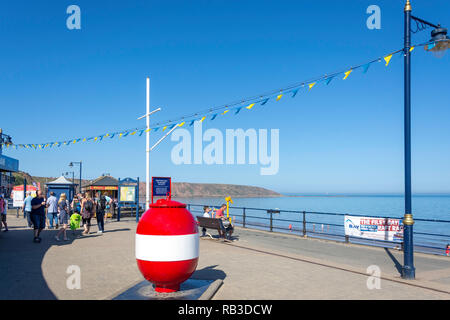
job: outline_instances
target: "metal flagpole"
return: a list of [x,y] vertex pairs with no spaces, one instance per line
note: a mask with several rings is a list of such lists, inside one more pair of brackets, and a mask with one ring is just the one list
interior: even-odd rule
[[150,109],[150,81],[149,77],[147,77],[146,82],[146,129],[147,127],[146,134],[146,206],[144,211],[145,211],[149,208],[150,196],[150,169],[149,165],[150,157],[150,115],[149,117]]
[[151,115],[161,110],[161,108],[158,108],[150,112],[150,80],[147,76],[146,83],[146,114],[136,119],[138,120],[146,118],[146,206],[145,210],[149,208],[150,198],[150,150],[151,152],[150,145],[150,115]]

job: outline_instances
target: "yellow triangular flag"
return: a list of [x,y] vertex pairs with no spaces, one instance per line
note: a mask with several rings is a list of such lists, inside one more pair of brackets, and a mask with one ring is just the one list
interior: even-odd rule
[[206,116],[203,116],[201,120],[199,121],[202,122],[205,120]]
[[185,123],[186,122],[183,122],[177,126],[182,127]]
[[408,51],[412,52],[413,51],[415,47],[414,46],[410,47],[410,50]]
[[246,108],[250,110],[251,109],[252,109],[255,104],[253,103],[248,106]]
[[283,95],[284,94],[281,94],[277,96],[276,101],[279,101]]
[[388,66],[389,63],[392,57],[392,53],[391,55],[384,57],[385,62],[386,60],[386,65],[384,66]]
[[99,138],[97,137],[95,137],[94,140],[95,141]]
[[345,71],[345,75],[343,79],[344,80],[349,76],[352,71],[352,69],[348,70],[346,73]]
[[130,134],[130,135],[134,135],[137,131],[135,131]]
[[163,129],[164,132],[167,128],[167,126],[164,126]]
[[228,110],[226,110],[221,114],[224,115],[228,112],[230,111]]
[[309,90],[311,90],[311,88],[317,83],[315,82],[311,83],[309,85]]
[[85,138],[81,141],[84,142],[86,141],[86,138]]
[[119,138],[121,138],[123,134],[124,133],[120,133],[119,136]]
[[144,131],[146,132],[150,132],[151,130],[151,128],[149,128]]

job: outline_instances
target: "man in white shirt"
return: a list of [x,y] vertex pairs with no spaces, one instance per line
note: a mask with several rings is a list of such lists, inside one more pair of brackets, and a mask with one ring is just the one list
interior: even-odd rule
[[49,229],[53,229],[53,221],[55,221],[56,229],[58,229],[58,212],[57,205],[58,201],[56,197],[54,192],[50,192],[50,196],[47,201],[47,206],[48,210],[47,215],[49,222]]

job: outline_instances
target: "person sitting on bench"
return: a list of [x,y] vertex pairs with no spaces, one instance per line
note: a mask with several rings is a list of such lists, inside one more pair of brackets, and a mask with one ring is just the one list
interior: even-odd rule
[[[211,217],[210,213],[212,209],[210,207],[206,206],[204,206],[204,210],[203,217],[211,218]],[[206,236],[206,232],[207,230],[204,226],[202,229],[202,237]]]
[[[221,209],[216,210],[215,214],[215,218],[219,218],[221,219],[226,231],[227,234],[228,232],[228,238],[231,238],[231,234],[233,233],[234,229],[230,221],[226,216],[225,218],[224,211],[225,211],[227,206],[226,204],[221,204],[223,205],[219,208]],[[226,238],[226,233],[225,236]]]

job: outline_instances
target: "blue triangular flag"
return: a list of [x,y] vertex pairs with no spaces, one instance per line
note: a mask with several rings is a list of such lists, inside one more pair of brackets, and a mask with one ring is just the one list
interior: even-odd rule
[[139,136],[143,136],[142,135],[145,130],[141,130],[139,133]]
[[269,100],[269,98],[267,98],[261,102],[261,105],[265,105]]
[[326,85],[327,85],[331,82],[334,77],[330,77],[326,79]]
[[190,126],[192,126],[194,124],[195,120],[192,120],[189,125]]
[[236,116],[240,111],[242,108],[243,107],[239,107],[235,113]]
[[211,121],[215,119],[216,118],[218,114],[214,114],[212,118],[211,117]]
[[363,66],[363,73],[366,73],[370,65],[370,63],[367,63],[367,64]]
[[295,97],[299,90],[299,88],[295,89],[297,90],[292,91],[293,93],[292,98]]

